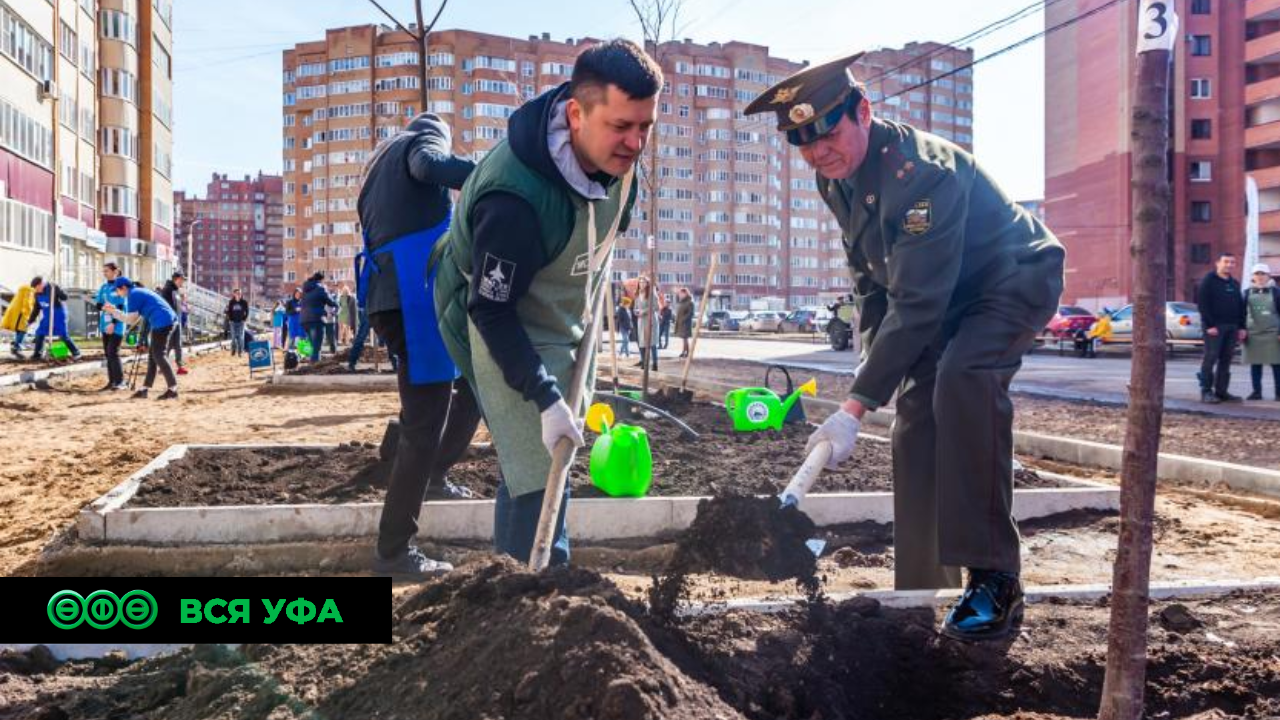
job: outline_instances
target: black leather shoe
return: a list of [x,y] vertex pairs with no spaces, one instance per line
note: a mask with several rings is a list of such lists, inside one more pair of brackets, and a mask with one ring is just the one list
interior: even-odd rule
[[981,641],[999,639],[1010,634],[1022,618],[1024,607],[1023,592],[1019,577],[1013,573],[975,569],[970,571],[968,584],[962,597],[948,613],[941,631],[945,636],[962,641]]
[[1240,396],[1236,396],[1229,393],[1224,393],[1217,396],[1222,402],[1229,403],[1238,403],[1244,401]]
[[1254,390],[1246,399],[1251,401],[1262,400],[1263,398],[1262,394],[1260,390]]

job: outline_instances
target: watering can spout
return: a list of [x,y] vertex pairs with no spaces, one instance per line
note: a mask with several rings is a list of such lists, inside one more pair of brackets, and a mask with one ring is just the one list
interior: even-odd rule
[[811,379],[802,385],[789,395],[782,405],[784,418],[791,410],[791,409],[804,393],[812,396],[816,396],[817,388],[816,379]]

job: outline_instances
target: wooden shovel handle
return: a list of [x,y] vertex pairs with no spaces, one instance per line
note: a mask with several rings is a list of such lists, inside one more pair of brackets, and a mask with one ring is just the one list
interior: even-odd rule
[[798,505],[808,493],[819,476],[830,460],[833,449],[830,442],[823,441],[814,446],[814,447],[782,493],[783,498],[792,497]]
[[687,381],[694,355],[696,351],[701,328],[706,314],[712,284],[714,280],[717,267],[718,254],[712,254],[706,283],[699,308],[698,316],[693,327],[692,339],[689,351],[685,361],[681,378],[680,390],[684,392],[687,388]]

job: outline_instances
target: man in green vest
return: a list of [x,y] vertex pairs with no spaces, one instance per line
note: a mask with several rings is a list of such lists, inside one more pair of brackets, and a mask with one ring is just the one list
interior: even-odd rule
[[[610,271],[614,237],[626,229],[635,193],[632,169],[643,153],[656,115],[656,98],[663,85],[662,71],[643,50],[629,41],[615,40],[588,48],[577,58],[571,80],[520,107],[509,120],[508,137],[485,156],[465,184],[448,234],[431,258],[438,270],[435,298],[441,333],[448,351],[475,391],[499,458],[502,476],[495,504],[495,548],[524,562],[530,558],[551,463],[550,451],[563,437],[583,446],[581,415],[594,385],[594,342],[588,357],[577,357],[578,349]],[[551,563],[568,563],[568,538],[564,525],[567,489],[554,536]],[[575,363],[588,363],[579,407],[568,406]]]
[[1062,289],[1064,250],[1052,234],[1035,218],[1009,199],[969,153],[944,139],[909,126],[874,118],[863,88],[848,70],[857,55],[803,70],[766,91],[746,108],[746,114],[776,112],[778,127],[816,173],[820,192],[840,225],[859,312],[863,352],[848,399],[811,437],[809,447],[830,442],[832,467],[851,457],[864,413],[884,406],[897,391],[893,441],[895,500],[895,578],[898,589],[959,587],[961,567],[970,570],[965,594],[947,616],[942,632],[965,641],[1003,637],[1013,628],[1022,611],[1018,530],[1012,516],[1012,406],[1007,389],[1033,339],[1053,314]]

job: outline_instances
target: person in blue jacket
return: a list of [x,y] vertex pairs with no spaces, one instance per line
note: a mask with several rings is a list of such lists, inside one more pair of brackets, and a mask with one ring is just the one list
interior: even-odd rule
[[302,327],[312,345],[311,361],[316,362],[320,359],[321,345],[324,338],[326,318],[326,308],[331,307],[336,308],[337,304],[323,284],[324,276],[323,272],[316,272],[303,284],[300,314]]
[[303,334],[303,328],[301,320],[301,306],[303,294],[301,288],[295,288],[291,296],[285,303],[286,325],[286,350],[292,350],[296,345],[297,341]]
[[178,314],[162,296],[149,289],[138,287],[126,277],[117,277],[114,281],[115,294],[124,301],[127,313],[118,307],[109,305],[103,307],[112,317],[131,325],[140,321],[145,322],[149,326],[148,351],[148,365],[143,387],[135,392],[132,398],[145,399],[154,383],[158,369],[166,381],[167,388],[158,400],[177,399],[177,377],[166,356],[170,334],[177,330]]
[[120,350],[126,331],[125,324],[113,318],[104,310],[107,305],[115,306],[127,312],[123,299],[116,294],[114,280],[122,275],[116,263],[109,262],[104,264],[103,273],[105,280],[96,293],[95,304],[99,314],[99,329],[101,334],[108,377],[107,382],[101,391],[116,391],[124,389],[125,385],[122,363],[120,357]]
[[[28,325],[28,330],[34,333],[35,339],[33,357],[40,358],[42,353],[46,337],[50,336],[63,341],[70,351],[73,360],[81,359],[81,352],[72,340],[68,331],[65,304],[69,298],[62,288],[46,282],[40,277],[36,277],[30,283],[36,294],[36,303]],[[53,320],[51,333],[49,317],[51,312]]]

